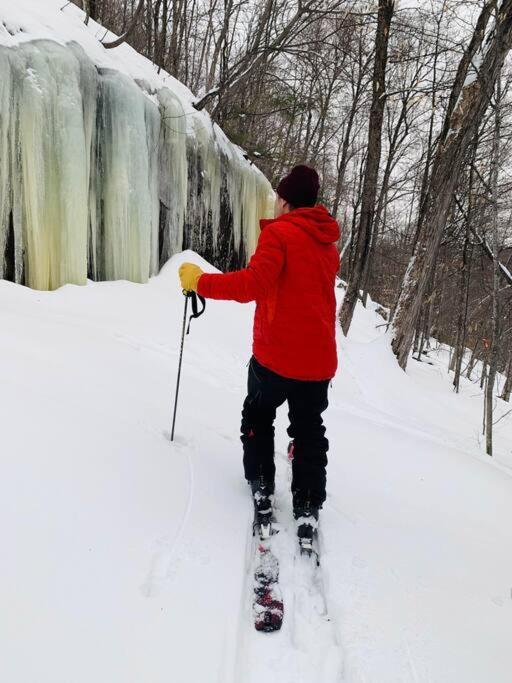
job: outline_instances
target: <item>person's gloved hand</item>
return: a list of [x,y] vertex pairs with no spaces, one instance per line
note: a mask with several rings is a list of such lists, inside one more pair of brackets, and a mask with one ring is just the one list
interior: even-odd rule
[[198,282],[203,272],[200,267],[192,263],[183,263],[179,269],[179,275],[182,288],[187,291],[197,291]]

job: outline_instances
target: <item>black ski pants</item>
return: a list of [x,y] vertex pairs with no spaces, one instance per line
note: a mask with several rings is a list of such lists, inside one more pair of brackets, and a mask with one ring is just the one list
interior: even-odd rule
[[292,468],[292,489],[294,506],[300,506],[308,500],[312,505],[320,507],[325,500],[327,453],[329,444],[325,434],[325,429],[321,415],[328,405],[327,393],[330,380],[318,381],[308,381],[285,378],[262,366],[253,356],[250,360],[248,374],[248,394],[243,404],[241,430],[241,438],[244,453],[243,460],[246,480],[251,481],[263,476],[267,482],[274,482],[275,473],[274,454],[274,423],[277,408],[287,400],[289,409],[289,421],[288,434],[294,441]]

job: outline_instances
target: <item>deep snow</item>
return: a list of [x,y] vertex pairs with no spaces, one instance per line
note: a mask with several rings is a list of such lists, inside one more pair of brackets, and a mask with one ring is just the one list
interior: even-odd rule
[[[208,301],[206,315],[193,322],[186,341],[176,442],[168,441],[183,307],[176,271],[181,261],[192,258],[205,267],[206,263],[187,251],[173,258],[147,285],[113,282],[64,287],[51,293],[33,291],[5,281],[0,282],[1,446],[0,680],[11,683],[253,683],[261,679],[269,683],[414,683],[509,683],[512,661],[509,642],[512,623],[512,479],[512,418],[507,416],[496,425],[496,458],[483,455],[478,437],[483,398],[477,384],[464,381],[462,396],[454,396],[446,370],[446,351],[431,355],[432,365],[411,361],[406,375],[397,366],[375,305],[357,309],[348,341],[339,334],[340,369],[333,383],[326,420],[331,444],[327,503],[321,517],[322,565],[316,589],[294,556],[286,458],[286,409],[278,412],[277,439],[279,517],[284,530],[276,537],[285,603],[285,623],[280,634],[258,634],[251,629],[249,590],[251,503],[242,476],[238,428],[250,349],[252,305]],[[498,400],[496,419],[511,407]]]

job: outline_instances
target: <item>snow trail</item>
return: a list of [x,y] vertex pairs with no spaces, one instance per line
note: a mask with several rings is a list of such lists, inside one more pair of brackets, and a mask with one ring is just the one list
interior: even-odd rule
[[[280,585],[284,602],[284,617],[282,629],[278,632],[267,634],[258,632],[254,629],[252,613],[252,589],[256,540],[252,539],[251,527],[251,552],[245,568],[245,589],[243,635],[236,666],[236,680],[253,683],[263,680],[273,680],[285,683],[340,683],[343,679],[342,651],[339,645],[336,629],[328,612],[327,600],[322,583],[322,566],[316,566],[316,559],[300,556],[291,504],[291,471],[286,454],[276,452],[276,464],[277,472],[275,502],[276,528],[280,531],[271,538],[271,549],[278,559],[280,568]],[[247,506],[253,505],[248,493]]]
[[[407,374],[398,369],[371,301],[367,309],[357,306],[350,337],[338,339],[341,368],[334,381],[325,418],[329,440],[328,497],[320,519],[321,562],[318,585],[311,582],[308,564],[294,563],[296,545],[287,460],[286,408],[279,410],[276,421],[277,515],[282,531],[272,540],[279,560],[285,612],[282,632],[261,635],[252,628],[250,583],[252,503],[242,472],[239,430],[250,349],[253,306],[211,301],[186,340],[175,445],[162,434],[170,428],[183,309],[176,271],[183,260],[192,260],[208,271],[212,267],[188,251],[176,257],[147,286],[115,281],[40,293],[0,280],[1,433],[0,598],[2,602],[0,680],[12,683],[126,683],[184,681],[199,683],[450,683],[509,683],[512,655],[510,650],[512,551],[512,422],[505,417],[496,426],[496,457],[492,461],[482,453],[474,431],[480,423],[482,399],[476,386],[464,379],[460,396],[454,396],[446,370],[449,352],[444,346],[430,353],[430,365],[411,361]],[[511,406],[496,398],[496,420]]]
[[[174,452],[178,453],[183,452],[188,466],[189,486],[187,501],[185,510],[177,531],[172,541],[160,541],[156,550],[151,560],[150,568],[146,579],[141,587],[141,591],[145,597],[151,597],[156,595],[159,586],[168,576],[176,551],[183,537],[186,526],[190,516],[194,497],[194,471],[191,454],[186,448],[186,441],[182,445],[176,440],[173,445],[175,446]],[[164,433],[165,438],[170,440],[170,434],[166,430]],[[183,445],[185,448],[179,448]]]

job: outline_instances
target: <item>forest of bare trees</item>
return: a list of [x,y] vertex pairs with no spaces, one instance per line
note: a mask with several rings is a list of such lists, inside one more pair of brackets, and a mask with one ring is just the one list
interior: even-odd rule
[[[197,97],[196,108],[205,108],[274,183],[290,167],[300,162],[316,165],[323,178],[323,201],[342,224],[342,276],[348,288],[339,319],[346,334],[358,296],[366,303],[369,296],[381,304],[392,334],[392,348],[402,369],[410,362],[427,361],[432,345],[443,342],[453,348],[450,369],[457,392],[462,374],[485,387],[484,425],[488,454],[492,454],[493,403],[497,393],[509,402],[512,388],[512,96],[512,70],[507,58],[512,44],[512,0],[427,0],[415,2],[330,0],[74,0],[91,19],[96,19],[191,89]],[[108,48],[120,43],[109,35],[100,36]]]

